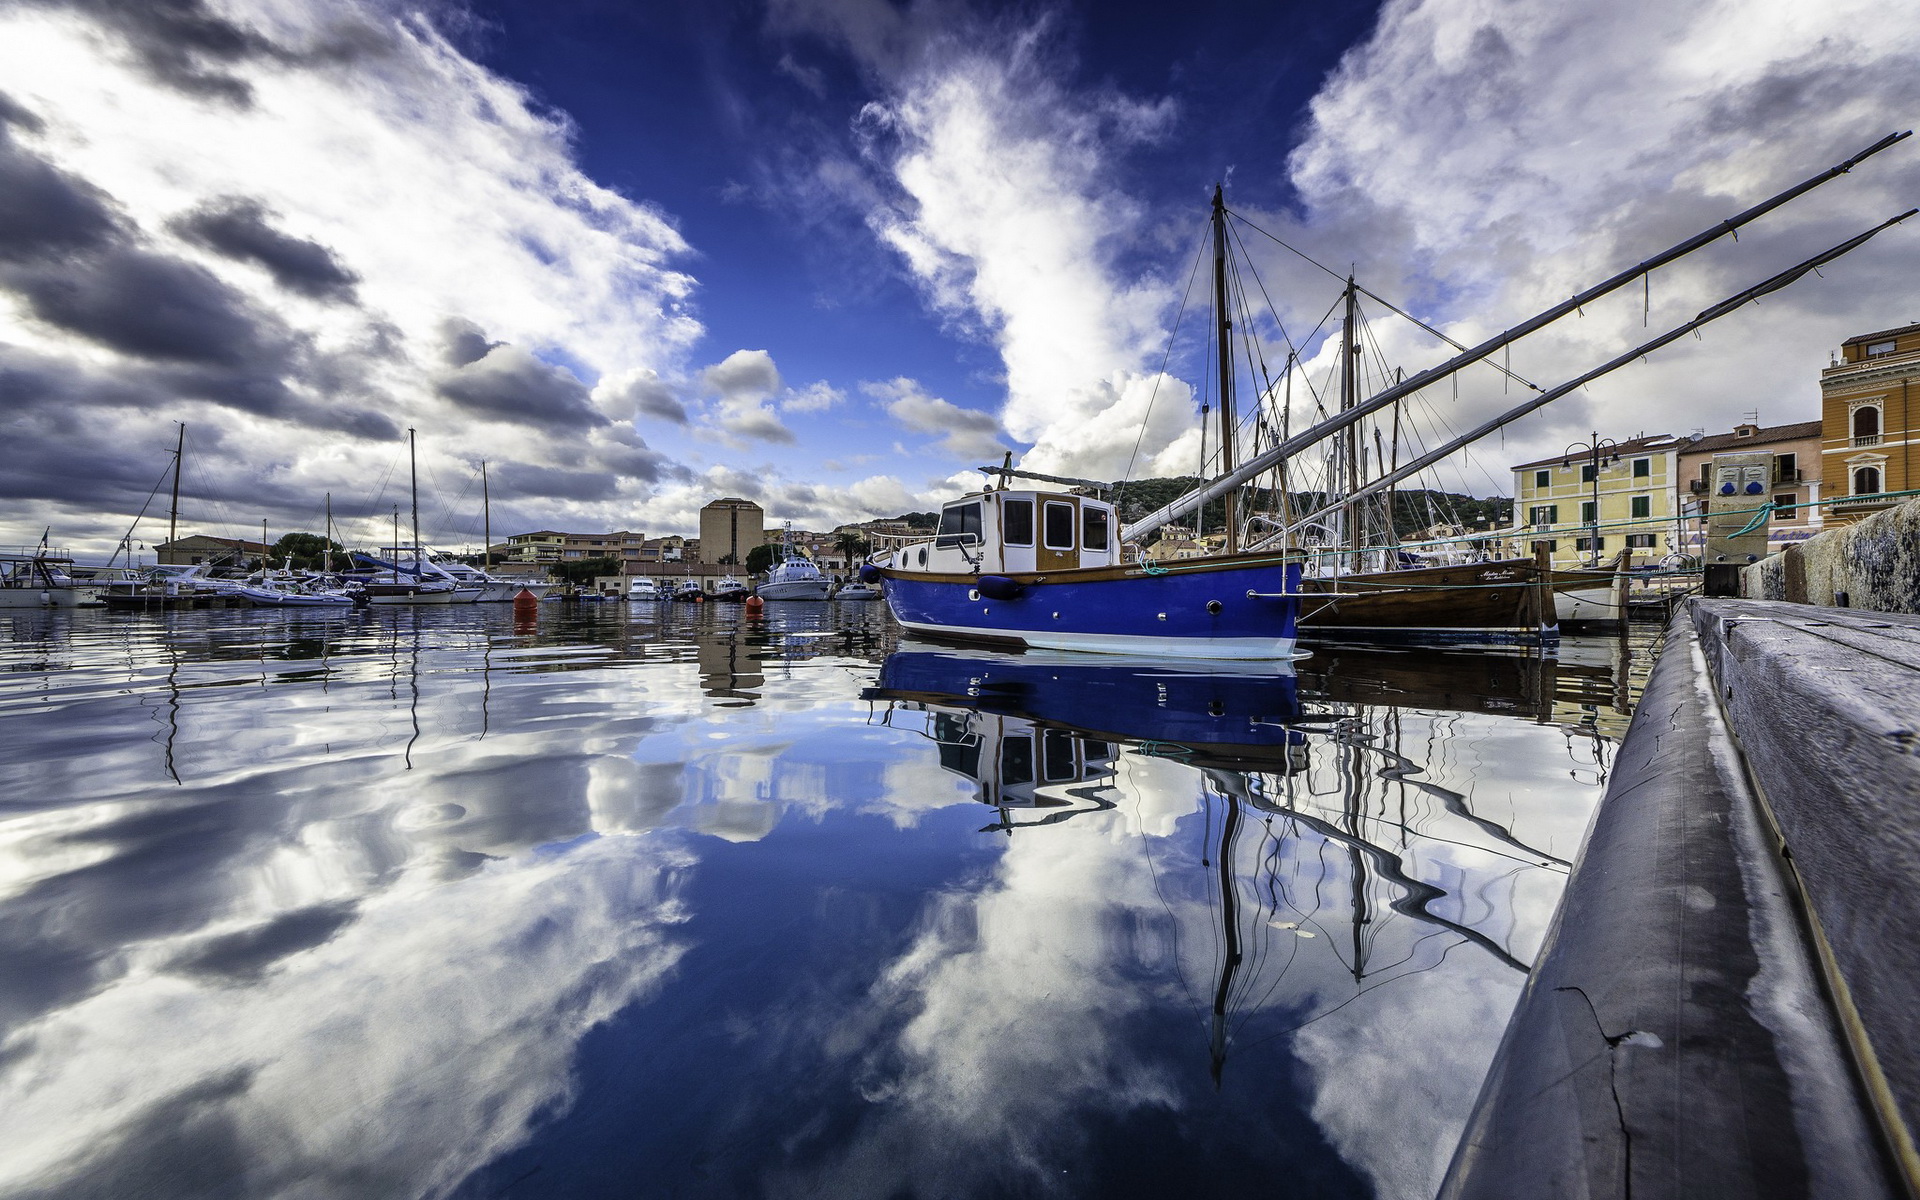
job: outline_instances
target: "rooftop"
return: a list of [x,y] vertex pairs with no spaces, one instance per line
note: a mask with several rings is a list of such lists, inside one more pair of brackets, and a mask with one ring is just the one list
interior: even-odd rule
[[1847,339],[1841,343],[1843,347],[1849,346],[1896,337],[1920,331],[1920,323],[1899,327],[1856,336]]
[[[1606,447],[1607,454],[1625,456],[1645,451],[1689,448],[1687,440],[1667,434],[1641,435]],[[1515,465],[1512,469],[1516,470],[1563,465],[1573,465],[1586,459],[1587,453],[1576,450],[1567,454]]]
[[[1737,426],[1735,432],[1705,436],[1692,439],[1691,444],[1682,448],[1685,453],[1715,453],[1749,446],[1773,444],[1785,441],[1821,438],[1824,424],[1817,420],[1772,427],[1761,427],[1749,425]],[[1742,428],[1754,431],[1743,436],[1739,433]]]

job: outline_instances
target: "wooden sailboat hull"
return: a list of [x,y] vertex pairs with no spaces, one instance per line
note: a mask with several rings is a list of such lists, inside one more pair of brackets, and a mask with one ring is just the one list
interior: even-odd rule
[[1510,559],[1474,564],[1416,568],[1303,580],[1299,626],[1302,640],[1436,643],[1475,645],[1538,644],[1558,637],[1548,587],[1543,585],[1543,569],[1532,559]]

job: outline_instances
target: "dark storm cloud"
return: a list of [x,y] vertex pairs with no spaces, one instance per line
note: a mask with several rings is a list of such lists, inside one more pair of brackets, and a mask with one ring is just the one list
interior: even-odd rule
[[151,360],[203,363],[234,366],[271,356],[245,298],[200,266],[131,246],[117,246],[82,260],[9,272],[3,277],[41,320],[128,355]]
[[594,457],[598,464],[622,476],[650,483],[657,483],[663,480],[691,481],[693,472],[652,448],[630,427],[616,426],[606,432],[614,444],[598,446]]
[[442,322],[440,331],[443,338],[443,355],[447,365],[453,367],[463,367],[481,360],[494,348],[505,343],[489,340],[484,331],[477,323],[462,317],[451,317]]
[[438,393],[476,415],[555,430],[582,430],[607,424],[607,418],[592,405],[589,389],[564,368],[548,364],[515,347],[501,344],[479,359],[441,377],[437,385]]
[[150,80],[184,93],[245,108],[252,104],[253,88],[237,74],[240,67],[262,62],[286,66],[334,64],[387,55],[394,46],[395,33],[349,17],[335,22],[307,46],[282,46],[256,29],[218,13],[203,0],[27,0],[44,8],[63,9],[82,14],[121,45]]
[[330,249],[318,243],[286,234],[270,225],[267,210],[259,201],[238,197],[222,197],[205,203],[168,224],[183,239],[237,261],[249,262],[265,268],[282,287],[313,299],[353,304],[358,276],[341,264]]
[[525,464],[503,464],[493,474],[493,491],[495,495],[510,498],[556,499],[583,501],[613,500],[618,494],[618,477],[611,472],[578,471]]
[[243,106],[252,103],[252,88],[230,72],[235,66],[275,54],[277,47],[260,33],[217,14],[201,0],[40,0],[41,7],[62,8],[86,15],[120,42],[152,80],[186,93]]
[[0,263],[18,263],[59,258],[75,252],[105,246],[121,235],[120,222],[106,193],[86,181],[61,170],[23,149],[13,139],[9,126],[32,128],[38,121],[5,97],[0,95]]

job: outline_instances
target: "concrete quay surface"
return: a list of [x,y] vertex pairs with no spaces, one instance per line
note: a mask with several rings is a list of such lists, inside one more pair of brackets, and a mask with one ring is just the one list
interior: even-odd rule
[[1544,948],[1505,1036],[1440,1194],[1444,1197],[1878,1197],[1916,1194],[1912,1131],[1920,1105],[1920,727],[1920,618],[1777,602],[1695,600],[1675,616]]

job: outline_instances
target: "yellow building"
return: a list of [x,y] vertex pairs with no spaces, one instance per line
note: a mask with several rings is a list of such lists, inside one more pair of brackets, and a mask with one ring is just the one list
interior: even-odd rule
[[1915,488],[1911,465],[1913,444],[1920,436],[1911,414],[1910,392],[1920,391],[1920,323],[1859,336],[1843,342],[1839,360],[1821,373],[1822,413],[1821,474],[1829,521],[1851,522],[1900,500],[1888,495]]
[[1556,569],[1609,560],[1622,548],[1633,549],[1636,560],[1658,560],[1676,547],[1679,537],[1675,484],[1679,477],[1678,457],[1688,442],[1669,435],[1653,435],[1603,445],[1604,455],[1597,465],[1585,449],[1515,467],[1515,517],[1523,553],[1539,542],[1548,545]]

